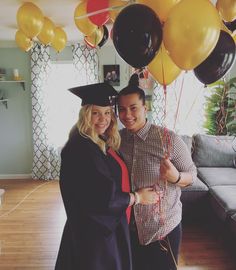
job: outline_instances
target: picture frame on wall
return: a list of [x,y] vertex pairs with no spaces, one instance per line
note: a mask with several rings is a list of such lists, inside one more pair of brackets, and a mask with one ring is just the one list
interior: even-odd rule
[[120,66],[118,65],[103,65],[103,70],[104,82],[106,82],[113,86],[120,86]]

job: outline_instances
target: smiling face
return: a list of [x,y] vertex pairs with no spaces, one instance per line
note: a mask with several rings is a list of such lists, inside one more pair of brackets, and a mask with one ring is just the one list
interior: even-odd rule
[[136,132],[142,128],[145,125],[146,121],[146,114],[147,110],[145,105],[144,105],[142,100],[140,99],[138,94],[134,93],[135,94],[131,94],[120,96],[119,101],[119,118],[122,123],[126,128],[132,132]]
[[111,122],[111,107],[109,106],[104,107],[95,105],[92,106],[91,118],[92,126],[93,124],[94,128],[98,135],[101,135],[105,133]]

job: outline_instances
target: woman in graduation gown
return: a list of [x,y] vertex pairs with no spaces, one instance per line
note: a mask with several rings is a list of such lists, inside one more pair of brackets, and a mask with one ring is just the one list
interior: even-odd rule
[[130,193],[128,173],[126,166],[120,157],[117,153],[120,143],[120,137],[118,132],[116,118],[111,106],[113,98],[117,93],[112,86],[104,83],[96,84],[73,88],[69,90],[82,99],[82,107],[80,111],[79,120],[76,126],[71,133],[68,141],[62,150],[61,157],[60,188],[66,212],[67,218],[56,263],[55,270],[132,270],[132,266],[129,233],[128,228],[128,220],[130,216],[130,206],[136,203],[148,204],[155,203],[157,199],[156,193],[149,188],[143,189],[135,193]]

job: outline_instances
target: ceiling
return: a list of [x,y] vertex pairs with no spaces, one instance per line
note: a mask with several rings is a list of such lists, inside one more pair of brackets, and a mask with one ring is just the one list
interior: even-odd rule
[[[48,17],[53,21],[55,25],[62,27],[65,31],[69,42],[78,41],[83,39],[83,35],[77,28],[74,22],[74,11],[76,7],[80,1],[78,0],[30,0],[29,2],[35,3],[42,11],[44,15]],[[16,18],[17,11],[22,4],[28,1],[18,0],[0,0],[0,42],[7,41],[15,41],[15,34],[18,28]]]
[[[77,28],[74,22],[74,11],[78,4],[79,4],[80,0],[29,0],[29,2],[35,3],[42,11],[44,15],[48,17],[53,21],[55,25],[62,27],[65,31],[67,35],[68,41],[70,43],[83,40],[83,35]],[[14,42],[15,38],[15,34],[18,28],[16,18],[17,11],[22,4],[28,1],[18,0],[0,0],[0,47],[3,42]],[[212,3],[215,4],[216,0],[211,0]],[[111,25],[108,25],[108,28],[111,28]],[[135,2],[134,0],[131,2]],[[100,0],[93,0],[98,1]],[[122,0],[127,1],[129,0]]]

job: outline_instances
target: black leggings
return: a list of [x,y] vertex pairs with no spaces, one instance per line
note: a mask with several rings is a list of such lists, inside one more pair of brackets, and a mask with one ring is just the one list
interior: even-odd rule
[[138,240],[137,231],[131,231],[131,243],[133,259],[133,270],[175,270],[177,269],[176,265],[178,261],[178,257],[180,245],[182,237],[182,228],[181,223],[173,229],[163,240],[153,242],[148,245],[144,246],[145,245],[140,245]]

